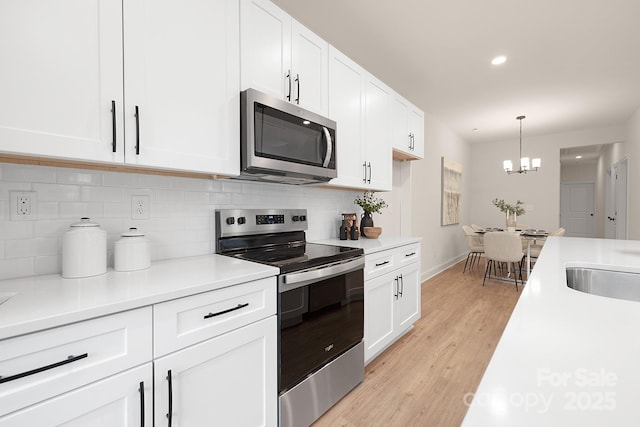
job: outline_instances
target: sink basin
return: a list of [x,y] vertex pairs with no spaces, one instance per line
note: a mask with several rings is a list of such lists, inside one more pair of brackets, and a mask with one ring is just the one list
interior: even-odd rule
[[596,295],[632,301],[640,301],[640,273],[636,273],[588,268],[576,267],[566,267],[567,286],[575,290]]

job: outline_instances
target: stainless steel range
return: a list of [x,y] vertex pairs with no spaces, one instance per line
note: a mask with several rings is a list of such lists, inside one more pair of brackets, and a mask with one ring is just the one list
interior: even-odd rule
[[281,269],[278,278],[278,319],[279,329],[278,348],[279,416],[281,427],[309,425],[364,379],[364,353],[363,334],[364,312],[364,257],[362,249],[306,243],[307,210],[220,210],[216,211],[216,233],[217,253],[275,266]]

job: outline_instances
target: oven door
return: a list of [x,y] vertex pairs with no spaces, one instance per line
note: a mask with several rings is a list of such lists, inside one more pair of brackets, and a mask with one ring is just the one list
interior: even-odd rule
[[291,273],[279,276],[279,294],[278,309],[279,331],[279,388],[280,394],[290,389],[311,374],[362,341],[364,322],[364,257],[360,257],[349,261],[307,271]]

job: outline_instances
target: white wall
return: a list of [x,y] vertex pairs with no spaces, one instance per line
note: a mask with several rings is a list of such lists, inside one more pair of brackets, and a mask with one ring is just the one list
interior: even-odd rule
[[626,148],[629,160],[628,167],[628,239],[640,240],[640,221],[637,220],[640,218],[640,192],[636,186],[640,181],[640,107],[632,116],[627,123],[626,134]]
[[[307,239],[315,240],[337,237],[341,212],[355,212],[359,207],[352,202],[359,193],[351,191],[227,180],[210,180],[24,165],[0,163],[0,279],[61,272],[60,262],[61,238],[70,225],[84,216],[89,216],[108,232],[109,265],[113,264],[113,242],[119,238],[121,232],[134,225],[144,231],[152,242],[152,260],[214,253],[215,232],[213,224],[213,211],[220,208],[248,208],[271,207],[308,209],[309,227]],[[9,194],[10,190],[35,191],[38,199],[36,220],[22,221],[10,221]],[[131,195],[150,195],[150,220],[131,220]]]
[[[461,226],[470,223],[472,181],[470,163],[470,153],[468,144],[431,115],[425,113],[425,159],[411,162],[411,235],[422,237],[422,276],[423,280],[437,273],[465,256],[467,252],[467,246]],[[441,156],[462,164],[463,185],[461,207],[461,224],[441,226]]]
[[523,136],[523,155],[542,158],[542,166],[539,171],[526,174],[514,174],[509,176],[502,170],[502,160],[511,159],[515,165],[519,155],[518,139],[484,144],[471,145],[471,157],[473,161],[471,167],[472,188],[470,222],[485,226],[504,226],[504,215],[490,202],[495,198],[501,198],[513,203],[518,199],[524,201],[527,212],[519,221],[535,228],[553,230],[559,227],[560,197],[560,149],[564,148],[625,141],[624,126],[597,128],[565,133],[533,137],[527,137],[525,132]]

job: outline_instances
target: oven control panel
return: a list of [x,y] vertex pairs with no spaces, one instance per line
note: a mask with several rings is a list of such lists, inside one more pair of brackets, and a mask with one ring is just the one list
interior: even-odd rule
[[303,231],[307,229],[307,211],[304,209],[224,209],[215,211],[215,226],[217,238],[224,237],[280,232],[297,231]]

